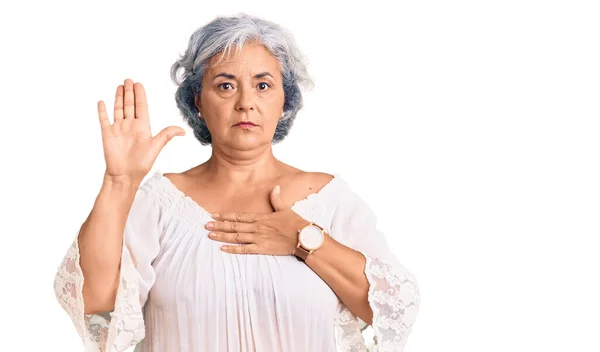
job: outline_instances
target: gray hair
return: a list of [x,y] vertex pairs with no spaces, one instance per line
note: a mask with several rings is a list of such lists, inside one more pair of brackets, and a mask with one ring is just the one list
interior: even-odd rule
[[[232,49],[235,45],[236,56],[247,42],[255,42],[263,45],[279,63],[282,76],[285,100],[283,108],[284,114],[277,124],[272,143],[278,143],[286,137],[298,112],[303,106],[302,94],[300,88],[311,88],[313,83],[307,72],[305,57],[297,47],[294,39],[290,32],[275,23],[242,13],[236,16],[228,17],[218,17],[212,21],[196,30],[190,37],[187,50],[173,65],[171,69],[171,78],[178,87],[175,97],[177,105],[182,114],[184,119],[193,130],[195,136],[202,145],[210,144],[212,139],[204,120],[200,119],[194,98],[200,94],[202,87],[202,78],[208,66],[209,60],[218,53],[223,53],[217,63],[230,54]],[[182,74],[178,74],[182,68]]]

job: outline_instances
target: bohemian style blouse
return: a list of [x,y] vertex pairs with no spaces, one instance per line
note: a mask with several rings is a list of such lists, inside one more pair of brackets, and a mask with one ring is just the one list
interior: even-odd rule
[[[71,318],[88,351],[124,351],[135,344],[138,352],[179,351],[293,352],[368,351],[361,330],[366,324],[351,313],[324,281],[305,264],[293,256],[243,255],[225,253],[220,250],[221,243],[208,238],[204,225],[212,219],[209,213],[178,189],[157,170],[139,187],[125,226],[120,272],[120,280],[114,310],[103,314],[85,314],[82,294],[83,280],[77,239],[73,242],[57,272],[54,284],[57,299]],[[362,253],[366,258],[365,274],[369,283],[368,300],[374,314],[372,326],[377,351],[401,351],[411,330],[419,304],[419,291],[414,276],[397,260],[388,247],[384,235],[376,228],[376,217],[368,206],[339,175],[335,174],[333,179],[319,191],[295,203],[291,208],[305,219],[320,225],[337,241]]]

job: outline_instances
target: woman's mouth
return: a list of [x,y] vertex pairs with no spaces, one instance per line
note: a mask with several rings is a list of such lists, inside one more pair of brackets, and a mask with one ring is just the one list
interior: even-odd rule
[[243,122],[240,122],[233,126],[235,126],[243,128],[251,128],[257,126],[254,123],[247,121]]

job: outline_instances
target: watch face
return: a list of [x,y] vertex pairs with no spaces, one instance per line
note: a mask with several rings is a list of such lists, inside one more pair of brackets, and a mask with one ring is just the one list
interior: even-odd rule
[[316,249],[320,247],[324,239],[322,232],[317,227],[313,226],[308,226],[301,230],[299,237],[299,241],[303,247],[309,250]]

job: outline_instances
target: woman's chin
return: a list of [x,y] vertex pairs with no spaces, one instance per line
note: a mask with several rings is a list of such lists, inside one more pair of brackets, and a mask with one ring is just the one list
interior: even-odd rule
[[238,150],[248,150],[248,151],[256,149],[266,144],[270,144],[271,141],[266,139],[261,135],[252,135],[249,134],[237,136],[231,140],[227,143],[232,147]]

